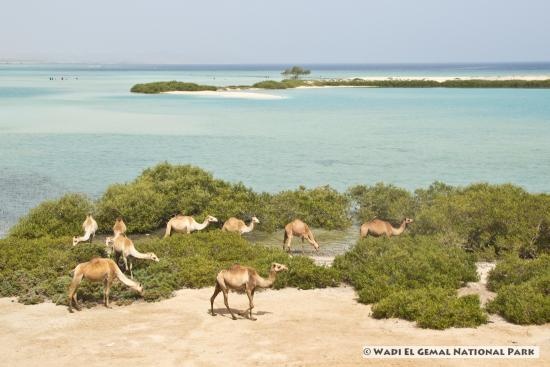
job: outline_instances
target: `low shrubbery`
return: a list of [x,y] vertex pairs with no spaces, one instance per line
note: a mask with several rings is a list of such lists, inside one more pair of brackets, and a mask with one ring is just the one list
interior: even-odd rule
[[132,87],[130,91],[134,93],[138,93],[153,94],[172,91],[216,91],[218,88],[214,86],[206,85],[201,85],[194,83],[174,81],[162,81],[160,82],[153,82],[149,83],[137,84]]
[[[321,86],[366,87],[395,88],[550,88],[550,79],[543,80],[448,80],[440,82],[433,80],[406,80],[402,79],[386,80],[367,80],[359,78],[351,79],[313,80],[286,79],[281,81],[269,80],[256,83],[251,86],[238,86],[238,88],[284,89],[300,87],[301,86]],[[159,93],[169,91],[188,91],[217,90],[217,87],[192,83],[173,81],[168,82],[155,82],[135,85],[131,88],[131,92],[140,93]],[[234,88],[231,86],[221,87],[219,88],[226,89]]]
[[59,199],[46,201],[34,208],[25,216],[21,218],[17,224],[10,229],[9,234],[11,236],[30,239],[34,238],[47,237],[73,236],[82,232],[82,224],[87,214],[94,210],[94,205],[86,196],[78,194],[67,194]]
[[193,215],[197,221],[202,221],[208,214],[219,218],[219,228],[224,221],[233,216],[247,220],[256,215],[261,221],[259,229],[268,232],[283,228],[285,224],[299,217],[313,227],[320,227],[328,229],[343,229],[351,225],[348,197],[327,186],[311,189],[301,188],[281,192],[276,194],[258,193],[240,183],[231,183],[215,178],[209,173],[197,167],[186,165],[174,165],[163,163],[148,169],[130,183],[111,185],[95,204],[82,195],[69,194],[58,200],[42,203],[21,219],[10,231],[11,236],[25,238],[72,236],[82,232],[81,226],[87,212],[92,211],[99,226],[99,232],[110,233],[116,217],[123,217],[127,225],[129,233],[147,233],[163,227],[171,217],[177,214]]
[[526,257],[535,257],[550,250],[550,196],[546,194],[531,194],[519,187],[509,184],[502,185],[474,184],[464,187],[452,187],[436,181],[427,189],[419,189],[412,193],[392,185],[377,184],[373,186],[356,186],[347,191],[357,207],[356,216],[362,223],[375,217],[391,220],[397,224],[404,217],[412,217],[415,221],[409,228],[408,233],[436,236],[444,243],[450,246],[460,246],[468,251],[475,253],[479,259],[492,259],[499,258],[509,253],[520,253]]
[[487,322],[487,316],[480,307],[479,295],[470,295],[457,298],[456,291],[442,288],[421,288],[411,290],[392,293],[387,297],[382,299],[379,303],[375,304],[372,310],[374,318],[390,318],[394,317],[417,322],[418,326],[425,328],[438,329],[445,329],[451,327],[474,327]]
[[[134,277],[143,284],[145,291],[144,299],[153,301],[169,297],[173,291],[185,287],[197,288],[214,285],[216,275],[221,269],[226,268],[235,263],[255,267],[262,276],[267,276],[270,264],[274,262],[285,263],[290,270],[279,275],[274,287],[279,288],[290,286],[304,289],[337,286],[340,282],[339,272],[335,269],[316,266],[311,259],[304,257],[290,257],[281,250],[251,244],[236,235],[217,231],[215,232],[175,236],[168,239],[147,239],[134,241],[136,246],[142,252],[155,252],[161,261],[157,263],[145,260],[134,260]],[[47,298],[58,304],[66,304],[67,291],[71,278],[70,273],[78,263],[88,261],[95,256],[105,256],[105,246],[84,244],[73,247],[69,238],[32,240],[12,238],[0,240],[0,297],[17,296],[20,302],[29,304],[42,302]],[[102,284],[83,282],[79,290],[79,299],[94,305],[102,300]],[[120,302],[130,302],[140,296],[116,282],[112,292],[112,300]]]
[[487,305],[488,312],[497,313],[513,323],[522,324],[542,324],[550,322],[550,255],[542,255],[538,258],[533,260],[524,260],[512,256],[500,262],[490,273],[488,284],[489,289],[497,292],[497,297]]
[[354,286],[358,293],[359,301],[366,304],[377,303],[373,310],[375,317],[400,317],[417,321],[421,326],[437,328],[475,326],[485,322],[477,297],[457,298],[455,290],[465,283],[477,279],[476,269],[473,257],[459,248],[444,246],[431,237],[420,236],[414,237],[364,239],[359,241],[351,251],[335,259],[334,267],[340,271],[344,279]]

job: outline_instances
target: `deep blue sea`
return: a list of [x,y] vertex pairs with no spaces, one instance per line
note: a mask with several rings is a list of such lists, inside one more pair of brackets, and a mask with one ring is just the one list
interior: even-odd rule
[[[191,95],[134,95],[128,91],[134,83],[163,80],[178,80],[220,85],[239,85],[280,78],[280,71],[289,65],[63,65],[0,64],[0,236],[22,215],[39,202],[71,191],[87,193],[96,199],[110,183],[130,181],[145,168],[162,161],[199,165],[226,180],[241,181],[257,190],[268,191],[329,184],[341,190],[358,183],[372,184],[381,181],[413,189],[426,186],[437,179],[456,186],[483,181],[494,183],[513,182],[533,192],[550,192],[550,90],[500,89],[407,89],[337,88],[301,89],[263,92],[278,99],[229,98]],[[384,76],[503,76],[550,75],[550,63],[527,64],[363,65],[309,65],[313,78]]]

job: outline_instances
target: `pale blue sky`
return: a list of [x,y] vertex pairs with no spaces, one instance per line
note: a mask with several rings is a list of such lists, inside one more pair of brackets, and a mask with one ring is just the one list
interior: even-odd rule
[[315,1],[311,0],[207,0],[195,1],[173,0],[96,0],[92,1],[62,0],[3,0],[0,12],[0,59],[28,59],[46,61],[91,62],[174,63],[336,63],[479,62],[550,61],[550,0],[362,0]]

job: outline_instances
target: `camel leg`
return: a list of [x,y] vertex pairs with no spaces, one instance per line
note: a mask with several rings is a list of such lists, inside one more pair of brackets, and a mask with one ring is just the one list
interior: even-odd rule
[[228,302],[228,291],[229,290],[225,289],[223,291],[224,298],[224,302],[227,309],[230,313],[232,317],[233,320],[235,320],[237,319],[229,307]]
[[109,305],[109,297],[110,289],[112,282],[113,281],[109,278],[105,278],[104,283],[104,304],[106,308],[111,308]]
[[129,262],[130,264],[130,271],[131,279],[133,279],[133,274],[132,270],[133,266],[133,262],[130,258]]
[[319,251],[318,247],[315,246],[318,246],[314,240],[308,236],[307,238],[306,236],[306,240],[314,247],[316,251]]
[[291,248],[291,243],[293,236],[292,234],[287,234],[287,241],[285,242],[283,250],[290,252]]
[[128,265],[128,261],[127,257],[123,255],[123,259],[125,267],[125,271],[126,273],[129,269]]
[[216,284],[214,292],[210,300],[211,302],[211,312],[212,316],[216,316],[213,309],[213,304],[215,299],[221,290],[221,289],[218,283],[216,281]]
[[256,318],[252,317],[252,309],[254,308],[253,299],[253,291],[251,290],[247,287],[247,290],[246,290],[248,298],[249,298],[249,308],[247,311],[249,312],[249,316],[250,320],[254,321],[258,320]]
[[83,277],[83,274],[81,274],[75,273],[75,274],[69,288],[68,296],[69,306],[69,310],[71,313],[73,312],[72,307],[74,301],[74,305],[77,310],[80,310],[80,306],[78,304],[76,296],[77,289]]
[[169,222],[166,227],[166,229],[165,233],[164,238],[170,237],[171,233],[171,226]]

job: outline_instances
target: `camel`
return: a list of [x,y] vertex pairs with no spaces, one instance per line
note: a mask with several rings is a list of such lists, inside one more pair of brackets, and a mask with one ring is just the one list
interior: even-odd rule
[[114,250],[115,256],[115,262],[118,264],[119,257],[122,255],[126,271],[130,271],[131,278],[133,279],[133,274],[132,270],[133,264],[132,260],[130,258],[130,265],[128,268],[128,257],[131,256],[135,258],[152,260],[156,262],[160,262],[158,258],[153,252],[147,253],[140,253],[135,247],[133,242],[123,234],[120,234],[114,237],[107,237],[105,242],[110,251]]
[[85,233],[84,235],[79,237],[75,236],[73,238],[73,246],[75,246],[80,242],[89,241],[89,243],[91,243],[96,232],[98,228],[98,224],[97,223],[93,218],[91,214],[87,214],[85,221],[83,222],[82,227]]
[[141,284],[127,278],[121,271],[116,263],[112,259],[98,258],[94,258],[87,262],[81,263],[75,267],[74,272],[73,279],[70,285],[68,294],[69,310],[72,314],[73,310],[72,308],[73,304],[78,311],[82,310],[77,301],[77,289],[83,277],[93,282],[104,282],[104,303],[105,307],[110,308],[109,303],[109,296],[110,288],[116,277],[125,285],[133,289],[141,295],[143,295],[143,288]]
[[126,233],[127,228],[124,221],[121,217],[117,217],[114,225],[113,228],[114,237],[117,237],[117,235]]
[[258,224],[261,222],[254,215],[251,220],[248,226],[245,223],[245,222],[234,217],[229,218],[224,224],[222,228],[222,231],[234,232],[240,235],[251,232],[254,228],[254,224]]
[[289,223],[285,227],[285,229],[283,245],[283,249],[290,252],[290,247],[293,236],[301,237],[302,243],[306,240],[314,247],[316,251],[319,251],[319,245],[314,238],[313,234],[309,228],[309,226],[299,219],[295,219],[295,220]]
[[194,231],[198,231],[202,230],[208,226],[212,222],[218,222],[217,218],[209,215],[206,217],[202,224],[196,222],[193,217],[189,216],[177,215],[169,220],[166,226],[165,238],[170,236],[173,229],[176,232],[184,232],[188,234]]
[[256,288],[270,288],[276,280],[277,274],[282,271],[288,270],[287,266],[276,263],[272,263],[269,274],[267,279],[261,277],[255,269],[236,264],[226,270],[220,271],[217,276],[214,293],[211,298],[211,312],[212,316],[216,316],[213,307],[214,300],[219,293],[223,291],[225,306],[231,315],[233,320],[237,319],[228,304],[228,296],[229,290],[245,291],[249,299],[249,308],[239,314],[243,316],[249,313],[249,318],[254,321],[257,319],[252,317],[252,309],[254,308],[253,299]]
[[388,239],[392,236],[397,236],[403,233],[405,229],[408,224],[413,223],[413,219],[405,218],[401,224],[398,228],[394,228],[389,222],[378,219],[373,220],[365,223],[360,227],[360,237],[363,238],[369,235],[376,237],[386,235]]

